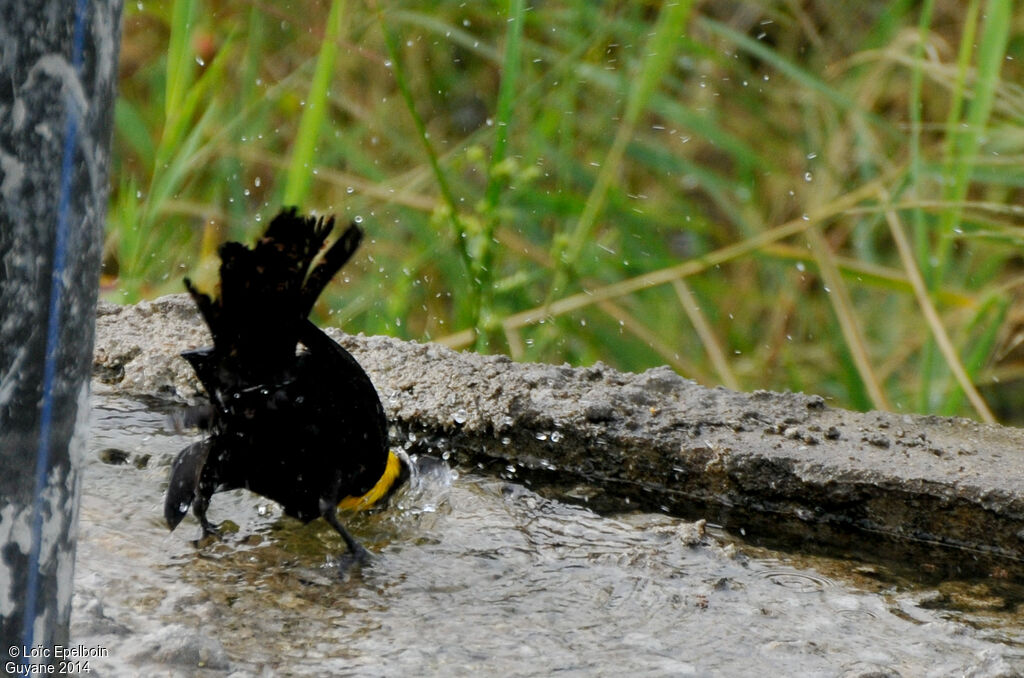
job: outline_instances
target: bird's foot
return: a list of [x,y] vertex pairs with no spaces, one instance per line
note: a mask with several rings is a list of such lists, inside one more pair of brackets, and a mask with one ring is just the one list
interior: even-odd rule
[[205,519],[201,521],[202,527],[202,533],[200,537],[192,542],[198,549],[223,540],[223,532]]
[[355,567],[369,564],[372,559],[370,552],[353,537],[348,532],[338,519],[334,503],[321,499],[321,513],[324,518],[336,531],[346,544],[347,550],[339,559],[339,574],[342,579],[347,579],[347,573]]
[[373,556],[367,549],[357,542],[353,542],[345,552],[338,557],[338,571],[339,577],[343,580],[347,580],[348,576],[353,572],[364,566],[370,565],[373,560]]

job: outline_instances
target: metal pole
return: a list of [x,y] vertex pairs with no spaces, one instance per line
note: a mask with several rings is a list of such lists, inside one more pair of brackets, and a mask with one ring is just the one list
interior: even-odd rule
[[108,167],[120,34],[120,0],[0,0],[0,612],[2,661],[8,674],[14,665],[59,665],[55,647],[68,645],[81,456],[88,410],[88,393],[102,234],[108,191]]

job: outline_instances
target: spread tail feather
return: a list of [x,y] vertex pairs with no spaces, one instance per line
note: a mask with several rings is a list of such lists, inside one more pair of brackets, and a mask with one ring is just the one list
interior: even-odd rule
[[302,325],[318,297],[330,280],[355,252],[363,234],[356,224],[350,225],[314,267],[313,262],[334,227],[334,220],[299,216],[295,207],[281,212],[270,223],[263,238],[251,249],[239,243],[230,242],[220,247],[220,297],[214,298],[197,290],[187,278],[185,284],[200,310],[213,336],[215,352],[219,358],[247,368],[271,371],[287,363],[293,358]]

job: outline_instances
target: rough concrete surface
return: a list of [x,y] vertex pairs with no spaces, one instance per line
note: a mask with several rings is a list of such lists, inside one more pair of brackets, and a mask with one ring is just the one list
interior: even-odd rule
[[[812,538],[829,545],[866,553],[908,547],[953,547],[954,560],[1024,559],[1024,431],[982,424],[969,420],[880,413],[856,413],[828,407],[820,396],[759,391],[750,394],[703,387],[663,367],[638,374],[623,373],[600,364],[588,368],[518,363],[503,356],[485,356],[383,337],[350,336],[330,328],[328,332],[357,358],[375,383],[393,427],[393,440],[415,452],[437,452],[518,478],[558,495],[604,509],[644,508],[709,519],[747,532]],[[124,394],[192,402],[200,392],[198,382],[178,352],[210,343],[209,336],[188,296],[174,295],[132,306],[99,305],[93,378]]]

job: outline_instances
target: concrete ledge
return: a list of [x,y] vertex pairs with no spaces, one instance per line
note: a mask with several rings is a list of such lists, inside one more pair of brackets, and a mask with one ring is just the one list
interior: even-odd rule
[[[394,428],[394,441],[415,451],[457,455],[458,461],[491,467],[564,497],[603,509],[648,508],[689,517],[705,516],[728,527],[762,530],[765,536],[805,534],[835,546],[869,552],[895,545],[940,545],[1003,559],[1024,560],[1024,431],[965,420],[880,413],[858,413],[829,408],[821,397],[758,391],[748,394],[702,387],[664,367],[629,375],[599,364],[589,368],[515,363],[503,356],[484,356],[382,337],[349,336],[333,329],[328,332],[357,357],[375,383]],[[174,295],[128,307],[100,304],[93,378],[124,394],[191,401],[200,389],[180,351],[208,344],[210,339],[187,295]]]

